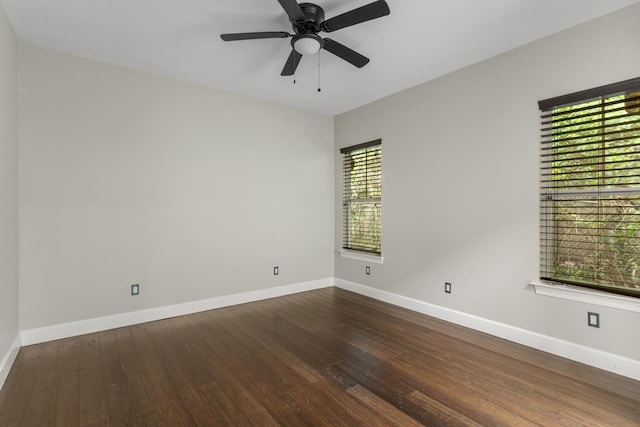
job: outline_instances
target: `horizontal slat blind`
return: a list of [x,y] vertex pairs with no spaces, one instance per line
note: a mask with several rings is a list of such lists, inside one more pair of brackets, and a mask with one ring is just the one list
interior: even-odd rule
[[541,201],[541,279],[591,287],[613,292],[640,297],[640,78],[609,86],[581,92],[590,97],[581,99],[574,94],[540,102],[542,135],[540,163]]
[[381,198],[382,194],[381,169],[381,140],[371,142],[345,148],[341,150],[343,158],[343,248],[379,254],[381,253]]

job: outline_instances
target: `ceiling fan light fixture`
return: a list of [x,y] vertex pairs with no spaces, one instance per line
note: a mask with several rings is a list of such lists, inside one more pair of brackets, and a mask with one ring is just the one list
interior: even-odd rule
[[282,31],[270,31],[221,34],[220,38],[224,41],[251,40],[260,39],[291,38],[291,50],[280,76],[294,76],[303,56],[311,56],[323,49],[356,67],[361,68],[369,62],[368,58],[340,43],[329,38],[323,38],[317,34],[323,32],[332,32],[386,16],[390,14],[390,10],[385,0],[376,0],[370,3],[325,20],[324,10],[318,5],[311,3],[298,3],[298,0],[277,0],[289,19],[294,34]]
[[293,48],[300,54],[304,56],[308,55],[312,55],[316,53],[321,49],[322,45],[322,39],[318,36],[314,34],[302,34],[294,37],[292,41]]

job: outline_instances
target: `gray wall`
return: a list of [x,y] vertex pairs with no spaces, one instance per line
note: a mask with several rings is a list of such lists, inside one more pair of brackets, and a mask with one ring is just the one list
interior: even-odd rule
[[[21,330],[325,278],[333,277],[333,118],[163,78],[34,47],[19,46],[20,155],[20,306]],[[134,298],[129,295],[132,282],[141,284],[141,295]],[[280,276],[273,276],[272,266],[280,266]]]
[[[383,265],[373,264],[371,277],[364,274],[364,263],[335,256],[336,277],[620,355],[640,360],[640,343],[636,325],[640,324],[640,314],[536,295],[527,283],[538,278],[538,100],[640,76],[640,5],[635,5],[488,60],[341,115],[335,119],[335,163],[339,165],[338,148],[379,138],[383,141]],[[601,312],[601,329],[586,326],[587,310]],[[340,224],[340,171],[336,167],[336,224]],[[447,295],[443,290],[445,281],[453,282],[453,294]],[[336,229],[336,250],[340,244],[340,233]]]
[[18,334],[18,174],[18,136],[17,69],[16,43],[12,28],[9,24],[3,9],[0,4],[0,361],[7,353]]

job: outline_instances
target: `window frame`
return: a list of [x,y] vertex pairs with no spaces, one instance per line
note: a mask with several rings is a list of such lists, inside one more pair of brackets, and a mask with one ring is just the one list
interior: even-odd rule
[[[342,224],[341,228],[342,236],[341,248],[339,252],[342,257],[354,259],[367,262],[382,263],[384,258],[382,255],[382,214],[380,213],[380,229],[378,235],[378,240],[373,242],[380,248],[379,252],[362,247],[355,247],[349,242],[351,218],[350,217],[350,208],[354,203],[359,204],[363,204],[372,203],[378,205],[381,213],[382,209],[382,139],[377,139],[368,142],[346,147],[340,149],[342,169]],[[371,149],[378,148],[380,153],[380,158],[379,163],[376,167],[379,172],[378,177],[380,188],[380,197],[368,197],[351,199],[347,199],[347,194],[350,192],[351,178],[346,175],[351,171],[346,167],[347,160],[346,156],[352,153]],[[366,175],[366,180],[368,180],[368,175]]]

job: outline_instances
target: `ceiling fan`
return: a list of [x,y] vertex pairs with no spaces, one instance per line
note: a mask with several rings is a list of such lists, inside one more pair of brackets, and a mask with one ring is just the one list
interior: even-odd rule
[[231,41],[276,38],[291,38],[292,50],[281,73],[282,76],[289,76],[293,75],[303,55],[311,55],[323,49],[360,68],[368,63],[369,59],[340,43],[328,38],[323,38],[318,35],[319,32],[330,32],[382,17],[390,14],[390,10],[385,0],[379,0],[324,21],[324,11],[320,6],[310,3],[298,3],[294,0],[277,0],[288,16],[295,34],[277,31],[222,34],[220,37],[225,41]]

